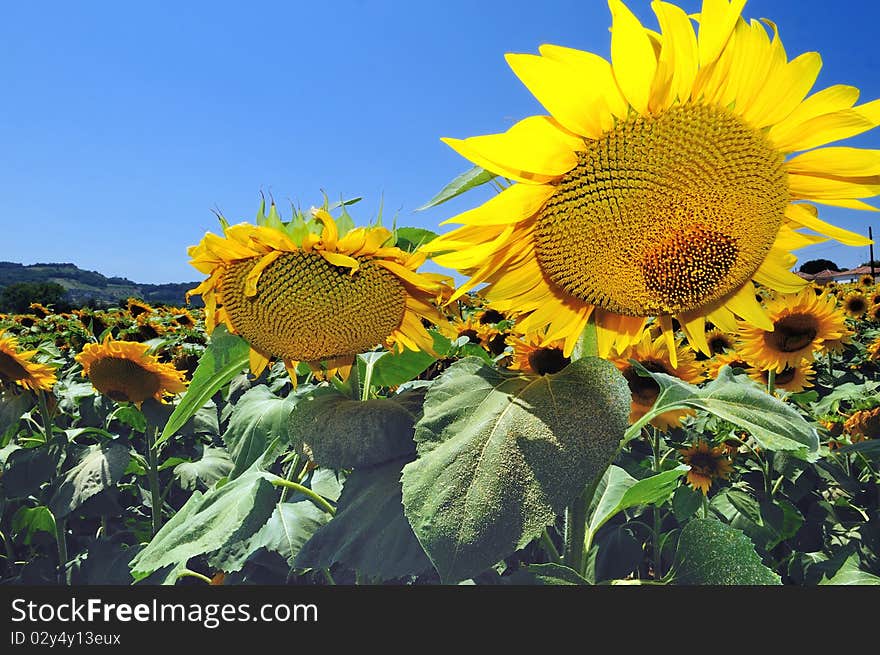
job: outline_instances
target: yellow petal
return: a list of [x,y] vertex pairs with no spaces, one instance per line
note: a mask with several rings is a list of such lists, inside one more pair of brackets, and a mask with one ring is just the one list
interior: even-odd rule
[[759,283],[777,291],[784,293],[797,293],[808,283],[805,279],[801,278],[793,273],[787,268],[779,263],[778,251],[771,250],[770,254],[754,274],[753,279]]
[[441,266],[458,270],[478,265],[497,251],[508,241],[514,230],[514,226],[507,226],[496,238],[479,244],[459,252],[453,252],[433,257],[434,261]]
[[610,62],[596,54],[577,49],[549,44],[539,45],[539,51],[543,57],[564,63],[571,67],[582,76],[591,80],[591,85],[602,91],[604,100],[613,115],[624,120],[629,114],[629,106],[617,85]]
[[721,307],[707,313],[708,319],[717,327],[723,331],[729,333],[735,333],[738,328],[736,320],[732,313],[726,307]]
[[777,126],[771,129],[768,136],[777,148],[784,152],[806,150],[857,135],[876,127],[880,122],[880,99],[859,106],[815,117],[793,126],[786,131],[779,131]]
[[[688,339],[689,344],[707,355],[711,355],[711,351],[708,345],[705,332],[705,317],[700,313],[695,315],[680,315],[678,318],[683,331]],[[670,352],[674,352],[674,347]],[[677,367],[677,364],[672,365]]]
[[359,269],[360,263],[357,259],[343,254],[323,250],[319,253],[326,261],[335,266],[349,268],[352,275]]
[[272,251],[261,258],[259,262],[255,265],[247,275],[245,281],[245,297],[254,297],[257,293],[257,284],[264,270],[275,261],[283,254],[281,251]]
[[702,5],[698,38],[699,56],[699,67],[706,67],[718,58],[728,41],[740,16],[746,0],[734,0],[730,2],[726,0],[704,0]]
[[868,245],[872,242],[863,236],[828,223],[818,218],[815,207],[802,204],[789,204],[786,208],[785,214],[787,218],[804,227],[825,235],[845,245],[854,246],[863,246]]
[[788,175],[789,189],[792,197],[804,199],[839,198],[863,198],[872,197],[880,194],[880,175],[855,178],[833,178],[791,173]]
[[670,362],[673,368],[677,368],[677,352],[675,334],[672,323],[672,317],[668,315],[662,315],[658,317],[661,329],[662,337],[663,337],[669,354]]
[[505,133],[473,137],[462,140],[440,139],[463,156],[488,170],[522,182],[547,182],[571,170],[577,163],[576,151],[583,149],[583,140],[570,134],[551,118],[544,116],[533,116],[518,122]]
[[685,102],[691,95],[698,68],[698,50],[696,37],[690,20],[683,10],[672,4],[655,0],[651,5],[657,17],[663,36],[663,45],[658,66],[670,62],[673,71],[665,107],[669,106],[676,101]]
[[652,85],[657,67],[655,52],[647,33],[635,15],[619,0],[609,0],[612,18],[611,56],[615,78],[622,93],[632,107],[641,114],[647,114]]
[[252,348],[250,349],[250,368],[254,377],[259,377],[267,367],[270,359]]
[[803,54],[783,66],[772,69],[769,75],[761,82],[765,85],[762,93],[743,115],[750,122],[756,127],[761,128],[777,123],[792,113],[795,108],[802,103],[815,82],[822,66],[821,56],[814,51]]
[[827,147],[813,150],[800,154],[785,163],[788,172],[845,177],[855,177],[880,175],[880,150],[846,147]]
[[505,59],[513,71],[538,100],[556,120],[569,131],[592,139],[599,138],[604,131],[603,125],[611,119],[610,111],[604,98],[604,88],[594,83],[595,73],[582,65],[581,70],[576,70],[571,66],[553,59],[527,54],[508,54]]
[[514,184],[481,205],[442,222],[439,224],[458,223],[474,226],[485,225],[500,225],[519,222],[537,213],[557,189],[551,185],[536,185]]
[[759,328],[768,331],[774,330],[772,321],[758,302],[755,296],[755,290],[752,283],[748,282],[738,291],[730,297],[726,299],[725,306],[734,313],[752,325]]

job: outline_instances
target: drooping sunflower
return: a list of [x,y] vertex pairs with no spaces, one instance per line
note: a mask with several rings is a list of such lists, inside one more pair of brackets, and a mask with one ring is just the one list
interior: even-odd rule
[[136,318],[143,314],[149,314],[154,312],[155,308],[143,301],[135,298],[129,298],[127,302],[127,307],[128,311],[133,318]]
[[443,141],[474,164],[516,182],[483,205],[448,220],[463,226],[421,247],[439,263],[470,275],[458,294],[485,282],[484,296],[500,311],[518,311],[523,332],[546,330],[546,340],[564,339],[568,355],[591,315],[596,319],[600,356],[638,341],[648,317],[658,316],[669,345],[674,341],[671,319],[678,318],[689,342],[708,355],[703,332],[706,318],[726,332],[736,331],[736,316],[768,331],[773,324],[756,300],[753,280],[780,292],[796,292],[807,282],[789,271],[796,260],[790,251],[825,239],[797,232],[804,227],[850,245],[866,245],[867,239],[822,221],[809,201],[860,209],[869,207],[859,199],[880,194],[880,151],[816,147],[862,133],[880,124],[880,100],[854,107],[859,91],[849,86],[832,86],[807,97],[822,65],[818,53],[810,52],[789,61],[773,23],[748,22],[739,16],[746,1],[704,0],[696,35],[687,13],[670,3],[653,2],[661,32],[647,30],[620,0],[612,0],[611,63],[592,53],[553,45],[541,45],[540,55],[508,54],[508,64],[551,115],[526,117],[504,133]]
[[844,312],[851,318],[858,319],[863,317],[868,309],[868,301],[864,294],[860,292],[851,292],[844,297],[843,304]]
[[880,337],[877,337],[868,345],[866,350],[869,360],[876,361],[880,361]]
[[[704,372],[691,349],[682,347],[678,342],[674,343],[676,354],[671,356],[664,335],[652,339],[649,331],[645,331],[640,341],[609,359],[621,372],[628,383],[632,396],[630,423],[634,422],[646,414],[653,406],[659,395],[661,390],[658,384],[652,377],[642,377],[629,360],[634,360],[647,370],[654,373],[662,373],[677,377],[689,383],[697,383],[703,380]],[[663,430],[678,426],[684,417],[694,413],[690,410],[674,410],[662,414],[651,421],[652,425]]]
[[509,368],[513,370],[519,370],[532,375],[543,375],[556,373],[562,370],[571,362],[571,358],[563,354],[564,344],[562,340],[546,343],[543,335],[536,334],[521,336],[516,334],[508,337],[507,341],[513,348],[512,362]]
[[802,359],[812,358],[815,351],[821,351],[825,340],[840,339],[847,331],[844,317],[830,298],[816,296],[808,288],[798,293],[782,295],[766,305],[772,326],[767,330],[745,323],[741,325],[739,336],[741,341],[740,354],[754,366],[760,369],[773,369],[779,374],[788,366],[796,366]]
[[407,252],[390,244],[394,235],[384,227],[353,228],[342,235],[327,209],[313,209],[314,221],[299,215],[286,224],[278,218],[273,206],[269,216],[276,219],[257,225],[243,223],[224,227],[224,237],[208,233],[199,244],[190,248],[191,264],[209,277],[187,295],[200,294],[205,302],[206,329],[210,332],[220,323],[249,342],[251,349],[250,371],[259,376],[272,358],[283,360],[295,384],[297,363],[306,362],[318,376],[347,375],[357,354],[381,344],[400,351],[406,349],[433,352],[433,340],[421,319],[443,326],[445,319],[434,302],[450,296],[449,277],[415,271],[426,260],[423,254]]
[[695,490],[700,490],[706,496],[712,484],[716,479],[727,479],[732,469],[732,461],[722,447],[711,447],[704,441],[699,441],[696,445],[679,451],[685,464],[688,464],[691,468],[687,475],[687,483]]
[[29,389],[34,392],[51,390],[56,381],[55,367],[32,360],[38,351],[19,351],[17,340],[13,337],[3,337],[5,330],[0,330],[0,387],[13,383],[21,387]]
[[173,365],[161,363],[154,355],[149,354],[149,348],[146,344],[135,342],[114,340],[108,335],[103,342],[86,344],[81,352],[74,359],[83,366],[82,376],[88,378],[98,392],[116,401],[123,402],[131,402],[139,405],[149,398],[162,402],[165,396],[184,392],[187,386],[183,372],[176,369]]
[[[814,386],[812,381],[815,376],[815,371],[810,361],[806,360],[802,360],[794,366],[786,366],[782,372],[776,373],[774,381],[774,388],[781,389],[794,393],[803,392],[806,388]],[[766,387],[769,381],[769,370],[762,370],[751,367],[748,371],[750,377],[760,384]]]
[[29,307],[33,314],[42,319],[46,318],[54,313],[51,310],[40,303],[30,303]]

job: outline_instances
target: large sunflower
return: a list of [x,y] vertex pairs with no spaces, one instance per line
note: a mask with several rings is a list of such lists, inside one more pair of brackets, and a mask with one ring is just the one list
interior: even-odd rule
[[0,388],[9,382],[34,391],[47,391],[51,390],[56,381],[55,368],[49,365],[33,361],[36,350],[26,351],[19,351],[17,341],[14,337],[3,337],[5,330],[0,330]]
[[88,378],[97,391],[116,401],[131,402],[139,405],[150,397],[162,402],[166,395],[182,393],[186,390],[187,384],[184,379],[184,372],[177,370],[173,365],[160,363],[157,358],[149,353],[149,347],[143,343],[112,340],[108,335],[102,343],[91,343],[85,345],[82,352],[74,358],[83,366],[82,376]]
[[191,264],[210,277],[187,295],[200,294],[205,302],[206,327],[210,333],[219,322],[248,341],[251,347],[251,371],[258,376],[273,357],[283,361],[295,383],[295,367],[300,361],[308,363],[316,374],[330,376],[337,372],[346,378],[356,355],[381,344],[400,349],[433,351],[433,340],[421,320],[442,324],[446,321],[434,303],[449,296],[448,276],[415,272],[425,260],[425,255],[408,253],[388,243],[394,239],[392,233],[383,227],[355,228],[341,235],[335,221],[325,209],[314,209],[314,221],[298,216],[288,224],[276,219],[258,226],[244,223],[224,227],[224,237],[208,233],[198,245],[190,248]]
[[844,316],[835,306],[833,300],[826,296],[818,297],[807,288],[797,294],[783,295],[767,304],[771,325],[767,330],[744,323],[740,329],[741,355],[759,369],[773,369],[779,374],[788,366],[796,367],[803,358],[812,359],[814,352],[824,350],[824,342],[839,339],[848,333]]
[[[632,395],[630,423],[634,422],[646,414],[653,406],[661,391],[659,384],[653,378],[641,376],[629,360],[634,360],[650,372],[671,375],[690,383],[698,383],[704,379],[704,370],[696,360],[693,351],[687,348],[683,348],[676,342],[673,346],[675,354],[671,354],[665,339],[662,335],[652,339],[649,331],[645,331],[640,341],[626,349],[611,360],[621,372],[628,383]],[[690,410],[674,410],[662,414],[651,421],[652,425],[664,430],[680,425],[682,418],[694,413]]]
[[807,97],[822,65],[818,53],[809,52],[789,61],[773,23],[748,22],[739,16],[745,1],[704,0],[697,34],[684,10],[664,2],[652,2],[661,32],[646,29],[621,1],[612,0],[611,63],[591,53],[553,45],[540,46],[540,55],[508,54],[509,66],[551,114],[523,119],[504,133],[443,141],[471,162],[516,182],[491,200],[448,221],[465,225],[421,247],[439,263],[470,275],[458,294],[486,282],[485,296],[497,310],[521,312],[519,327],[527,333],[547,328],[546,340],[564,339],[568,355],[590,316],[595,316],[600,355],[637,343],[648,317],[657,315],[669,344],[673,343],[672,317],[677,318],[692,345],[709,354],[703,331],[706,318],[724,331],[735,331],[737,316],[761,328],[772,329],[771,321],[755,298],[753,280],[780,292],[795,292],[807,282],[789,271],[796,259],[789,251],[825,239],[797,232],[804,227],[851,245],[868,243],[863,237],[823,222],[809,201],[858,209],[869,208],[859,199],[880,194],[880,151],[816,147],[862,133],[880,124],[880,100],[855,107],[858,89],[835,85]]

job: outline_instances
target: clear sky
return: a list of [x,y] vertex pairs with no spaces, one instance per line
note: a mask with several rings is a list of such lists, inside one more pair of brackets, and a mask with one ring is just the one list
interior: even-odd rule
[[[544,42],[590,50],[608,57],[610,14],[603,0],[393,2],[342,0],[328,2],[157,1],[47,1],[3,3],[0,30],[0,259],[26,263],[62,261],[141,282],[190,281],[202,277],[187,264],[186,248],[219,226],[211,210],[218,207],[232,222],[253,219],[262,191],[273,194],[286,218],[289,199],[305,208],[321,203],[321,188],[332,198],[364,196],[352,213],[360,224],[373,218],[383,197],[387,216],[399,210],[398,223],[436,229],[439,222],[484,200],[490,191],[482,189],[427,212],[412,212],[470,164],[439,141],[440,136],[463,137],[502,131],[524,116],[544,112],[503,61],[505,52],[534,52]],[[776,20],[789,56],[817,49],[825,63],[816,88],[841,82],[861,87],[863,102],[880,96],[880,56],[876,43],[880,3],[867,0],[750,0],[744,15]],[[802,261],[823,256],[852,267],[867,259],[867,249],[823,244],[799,252]],[[825,219],[865,233],[869,221],[880,236],[880,214],[821,208]],[[629,5],[651,28],[657,26],[647,0],[630,0]],[[880,129],[849,143],[880,148]],[[699,10],[698,0],[680,2],[688,12]]]

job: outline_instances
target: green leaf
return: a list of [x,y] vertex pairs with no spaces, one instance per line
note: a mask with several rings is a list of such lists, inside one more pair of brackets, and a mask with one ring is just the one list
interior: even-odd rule
[[207,446],[203,448],[202,457],[194,461],[177,464],[173,470],[174,475],[179,481],[182,488],[188,490],[194,490],[199,487],[204,488],[209,488],[219,480],[230,475],[233,469],[234,464],[228,453],[224,449]]
[[98,445],[92,445],[84,449],[78,459],[78,463],[64,474],[57,483],[55,491],[48,505],[56,518],[61,518],[66,516],[96,494],[115,485],[123,475],[131,458],[129,448],[117,442],[110,442]]
[[627,424],[631,400],[627,383],[613,364],[597,358],[578,359],[559,373],[535,378],[493,369],[474,357],[454,363],[429,389],[424,406],[424,416],[415,428],[419,458],[404,468],[403,485],[406,515],[445,583],[470,578],[536,538],[593,479],[604,471],[614,457]]
[[122,405],[113,413],[113,417],[134,430],[142,434],[145,432],[147,425],[146,417],[138,408],[132,405]]
[[660,387],[661,391],[652,409],[627,430],[627,440],[637,437],[642,427],[657,416],[673,409],[692,408],[703,410],[732,423],[748,431],[762,448],[771,451],[786,451],[801,459],[815,461],[818,457],[819,440],[816,430],[793,408],[767,393],[760,385],[742,376],[736,377],[729,366],[722,367],[717,379],[702,388],[690,385],[672,376],[648,371],[634,362],[634,366],[643,374],[654,379]]
[[163,443],[177,432],[199,409],[203,407],[218,390],[249,366],[250,346],[244,339],[228,333],[224,326],[217,326],[205,351],[202,355],[187,391],[168,420],[156,445]]
[[395,230],[396,240],[396,246],[401,249],[409,252],[413,252],[423,245],[438,237],[436,233],[426,229],[409,227],[402,227]]
[[356,570],[367,576],[384,580],[422,573],[431,569],[431,565],[405,517],[401,497],[400,471],[407,459],[399,459],[377,467],[358,469],[347,478],[340,497],[336,516],[316,533],[302,548],[294,562],[295,568],[328,568],[336,563],[350,570]]
[[38,506],[33,508],[20,507],[12,517],[12,533],[17,536],[22,537],[25,545],[30,545],[37,532],[46,532],[50,534],[54,537],[56,530],[56,521],[51,511],[46,506]]
[[69,585],[131,585],[133,580],[129,567],[130,561],[141,548],[140,546],[130,546],[121,541],[109,539],[94,539],[88,543],[85,551],[77,558],[71,562],[69,573]]
[[328,393],[306,398],[299,402],[289,417],[288,429],[295,447],[300,453],[307,445],[312,460],[324,467],[338,469],[377,465],[400,457],[415,454],[414,423],[421,415],[418,405],[414,407],[405,400],[411,396],[423,397],[423,392],[409,392],[396,397],[363,401],[355,401],[337,393]]
[[5,438],[14,433],[18,426],[22,417],[34,403],[33,397],[29,394],[25,393],[13,393],[11,389],[0,389],[0,445],[4,442]]
[[4,465],[2,480],[5,496],[9,498],[24,497],[37,493],[41,486],[46,482],[54,478],[56,469],[56,462],[45,447],[18,449],[9,454]]
[[319,529],[330,521],[331,516],[309,501],[294,502],[278,503],[267,523],[254,536],[249,542],[247,552],[252,554],[261,548],[280,554],[293,569],[295,559],[304,545]]
[[287,421],[296,403],[296,395],[292,394],[285,398],[280,398],[272,393],[267,387],[261,385],[252,388],[242,395],[232,412],[227,429],[223,436],[223,440],[234,463],[234,468],[229,477],[235,478],[240,475],[265,454],[274,442],[275,448],[282,447],[288,443]]
[[[421,350],[417,351],[406,349],[400,353],[388,352],[374,362],[371,383],[372,387],[395,387],[414,379],[426,370],[436,361],[437,357]],[[436,353],[442,356],[447,354],[451,347],[451,341],[432,329],[430,332],[434,341],[434,349]]]
[[800,528],[804,520],[799,510],[785,499],[759,501],[743,491],[732,489],[728,489],[718,494],[712,499],[711,506],[729,521],[731,526],[741,530],[760,548],[769,551],[785,540],[794,536]]
[[446,185],[441,191],[425,204],[414,211],[422,211],[439,205],[464,193],[469,190],[490,182],[498,176],[478,166],[476,166],[471,169],[459,175]]
[[545,586],[549,585],[556,586],[574,586],[589,585],[589,582],[572,569],[565,566],[553,563],[545,564],[530,564],[521,566],[517,571],[503,578],[503,582],[507,584]]
[[672,505],[673,513],[676,519],[679,523],[683,523],[688,519],[692,517],[701,506],[703,497],[702,493],[693,489],[686,485],[682,485],[677,488],[673,494]]
[[214,487],[204,494],[197,490],[176,514],[167,522],[150,542],[131,562],[132,574],[138,581],[164,566],[184,564],[191,557],[219,551],[226,546],[234,546],[252,537],[267,521],[274,510],[278,494],[272,482],[277,476],[258,469],[256,465],[244,474],[218,488]]
[[781,578],[761,562],[750,539],[739,530],[731,527],[714,518],[698,518],[690,521],[683,529],[679,538],[674,567],[674,582],[681,585],[781,585]]
[[588,541],[592,541],[599,528],[619,512],[635,506],[661,503],[667,500],[676,488],[679,478],[690,470],[687,465],[679,465],[674,469],[657,474],[641,480],[637,480],[629,475],[624,469],[616,466],[609,467],[602,481],[598,486],[592,502],[594,508],[588,521],[587,532]]
[[880,577],[859,569],[859,558],[857,554],[853,553],[844,562],[838,571],[830,578],[826,575],[818,584],[823,585],[880,585]]

